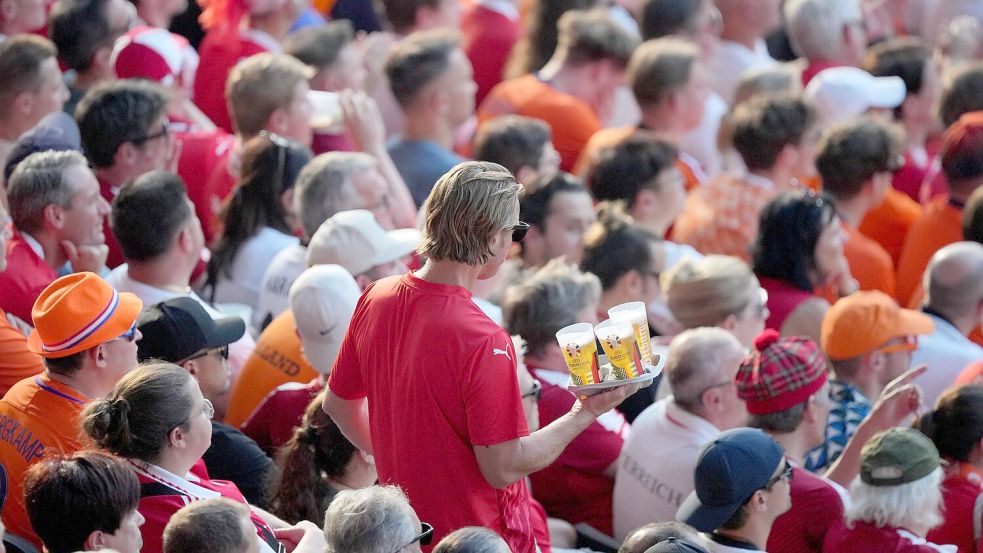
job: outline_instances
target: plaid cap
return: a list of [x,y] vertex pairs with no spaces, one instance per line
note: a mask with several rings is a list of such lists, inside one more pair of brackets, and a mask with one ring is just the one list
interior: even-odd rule
[[804,337],[781,337],[774,329],[767,329],[754,340],[755,349],[741,364],[735,377],[738,396],[744,400],[749,413],[759,415],[782,411],[804,402],[825,384],[828,377],[828,367],[826,359],[815,342]]

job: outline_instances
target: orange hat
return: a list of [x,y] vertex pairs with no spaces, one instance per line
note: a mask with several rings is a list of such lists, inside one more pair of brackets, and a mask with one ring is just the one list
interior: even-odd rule
[[35,329],[28,338],[29,349],[43,357],[54,358],[66,357],[115,339],[126,333],[133,325],[143,306],[143,302],[135,295],[130,293],[119,293],[95,273],[81,272],[64,276],[51,283],[40,295],[33,306],[32,315]]
[[892,298],[879,291],[862,291],[840,299],[825,314],[821,327],[821,348],[831,360],[842,360],[854,358],[874,350],[893,338],[911,335],[930,334],[935,327],[930,317],[917,311],[900,308]]

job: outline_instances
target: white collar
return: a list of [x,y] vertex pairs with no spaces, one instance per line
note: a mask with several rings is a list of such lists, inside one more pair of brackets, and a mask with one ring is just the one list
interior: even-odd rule
[[513,3],[507,0],[478,0],[477,4],[482,7],[500,14],[514,22],[519,20],[519,13]]
[[44,261],[44,253],[43,249],[41,245],[34,237],[23,231],[20,231],[20,235],[21,235],[23,239],[36,254],[40,258]]
[[689,432],[702,438],[702,441],[708,441],[716,436],[721,432],[714,424],[700,416],[687,411],[677,404],[672,396],[670,396],[659,401],[664,402],[664,408],[665,416],[669,423],[682,428]]
[[178,476],[156,465],[139,460],[127,459],[134,471],[138,474],[192,496],[196,499],[211,499],[221,497],[219,492],[202,487],[197,484],[200,480],[197,476],[190,472],[184,477]]

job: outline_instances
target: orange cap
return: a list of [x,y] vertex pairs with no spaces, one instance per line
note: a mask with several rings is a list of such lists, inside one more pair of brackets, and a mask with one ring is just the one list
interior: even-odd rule
[[891,297],[879,291],[862,291],[840,299],[825,314],[821,327],[821,348],[831,360],[841,360],[850,359],[870,352],[894,338],[911,335],[929,334],[934,330],[934,324],[929,316],[917,311],[900,308]]
[[28,338],[28,349],[44,357],[55,358],[66,357],[120,337],[132,327],[143,306],[143,302],[135,295],[130,293],[119,293],[95,273],[81,272],[64,276],[51,283],[40,295],[33,306],[32,315],[35,329]]

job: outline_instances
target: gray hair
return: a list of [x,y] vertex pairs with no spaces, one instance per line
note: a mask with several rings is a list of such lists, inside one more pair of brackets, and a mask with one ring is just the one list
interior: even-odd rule
[[539,270],[529,279],[506,290],[502,304],[504,325],[510,334],[521,336],[526,341],[529,353],[538,353],[547,345],[555,342],[555,333],[563,327],[576,323],[577,313],[598,301],[601,293],[601,282],[594,274],[582,272],[562,259],[554,259]]
[[294,208],[300,219],[303,232],[306,238],[310,239],[324,221],[339,212],[366,207],[350,180],[353,175],[371,169],[376,166],[375,158],[367,154],[354,152],[329,152],[317,156],[305,165],[298,175],[294,187]]
[[[666,369],[674,400],[679,406],[691,412],[699,412],[702,406],[702,394],[710,388],[722,383],[725,372],[728,377],[735,370],[743,355],[743,346],[732,334],[718,327],[701,327],[684,331],[675,337],[670,344]],[[725,366],[729,361],[733,361],[733,367]]]
[[258,539],[254,532],[244,536],[240,523],[241,517],[250,517],[250,511],[245,505],[223,497],[194,502],[183,507],[170,518],[163,532],[163,549],[165,553],[194,553],[204,551],[211,553],[234,553],[245,550],[248,545],[248,540]]
[[10,214],[15,227],[24,231],[33,232],[43,227],[44,209],[50,205],[57,205],[68,209],[75,194],[75,190],[65,178],[64,173],[72,164],[87,167],[87,160],[77,151],[45,151],[32,154],[19,163],[10,178],[8,188],[8,199]]
[[844,512],[849,525],[858,520],[870,523],[880,527],[888,526],[913,529],[918,528],[930,529],[942,523],[944,519],[941,513],[942,494],[940,486],[943,475],[942,468],[936,468],[933,472],[916,481],[894,486],[874,486],[864,483],[858,476],[850,486],[851,503]]
[[825,58],[836,58],[843,41],[843,26],[850,22],[863,20],[859,0],[788,0],[783,7],[787,31],[793,47],[798,54],[808,59]]
[[341,491],[337,494],[325,513],[324,533],[326,541],[325,553],[376,553],[386,551],[397,551],[408,543],[417,534],[412,515],[413,511],[406,496],[398,486],[375,486],[361,489]]
[[509,546],[498,534],[484,527],[465,527],[457,530],[448,535],[433,549],[433,553],[511,553]]

